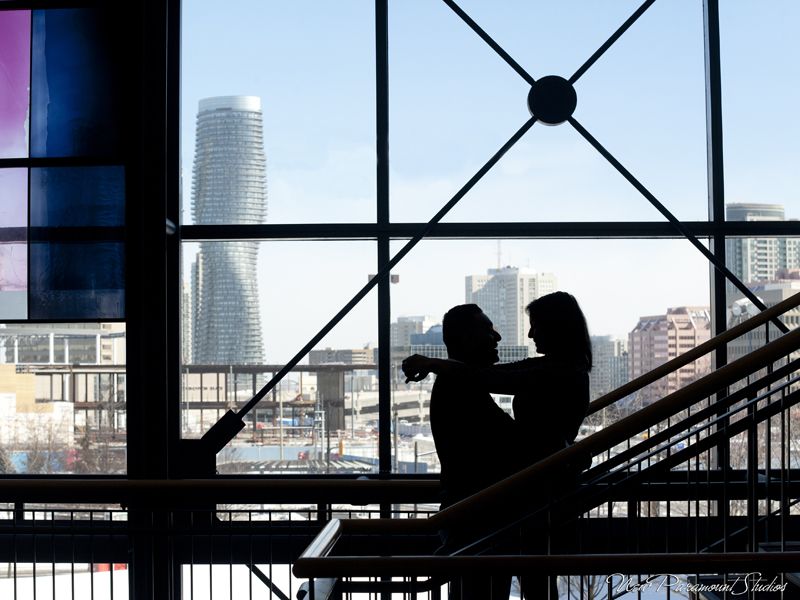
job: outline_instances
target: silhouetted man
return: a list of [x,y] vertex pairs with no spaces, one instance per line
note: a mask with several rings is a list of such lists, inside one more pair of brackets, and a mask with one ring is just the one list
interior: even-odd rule
[[[490,394],[477,388],[474,383],[460,377],[441,375],[435,381],[431,395],[430,416],[433,437],[441,465],[442,509],[485,488],[515,471],[512,444],[515,437],[513,419],[496,404]],[[497,346],[502,337],[496,332],[490,319],[474,303],[453,307],[443,317],[443,338],[449,357],[477,368],[491,366],[499,360]],[[451,599],[508,599],[510,591],[510,577],[467,577],[451,582]],[[444,543],[441,553],[448,553],[491,532],[488,527],[475,523],[475,527],[441,532]]]

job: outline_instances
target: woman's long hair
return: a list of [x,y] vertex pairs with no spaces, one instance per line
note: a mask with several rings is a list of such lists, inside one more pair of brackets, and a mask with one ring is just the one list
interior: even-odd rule
[[557,358],[565,359],[576,363],[587,371],[592,369],[592,352],[591,343],[585,317],[576,300],[572,295],[562,291],[557,291],[534,300],[526,307],[526,311],[535,324],[538,335],[544,340],[549,349],[547,354]]

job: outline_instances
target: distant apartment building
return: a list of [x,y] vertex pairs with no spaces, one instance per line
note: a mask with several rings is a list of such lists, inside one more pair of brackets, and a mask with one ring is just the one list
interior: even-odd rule
[[192,306],[192,300],[193,296],[191,282],[183,282],[181,289],[181,356],[182,364],[192,364],[192,325],[194,321],[194,314]]
[[[636,326],[629,334],[628,344],[629,372],[630,378],[634,379],[648,372],[708,340],[711,334],[711,321],[709,307],[685,307],[668,308],[666,314],[640,317]],[[710,357],[706,356],[685,366],[641,391],[640,399],[646,404],[677,390],[710,371]]]
[[47,364],[122,365],[126,364],[125,345],[125,323],[103,323],[20,324],[0,325],[0,364]]
[[478,304],[493,323],[495,328],[502,337],[501,345],[520,346],[528,346],[533,350],[532,341],[526,337],[530,326],[524,309],[530,302],[541,296],[556,291],[557,279],[553,273],[538,273],[529,269],[508,266],[490,270],[484,275],[468,275],[465,279],[465,302]]
[[431,327],[424,333],[412,334],[410,337],[410,345],[415,346],[423,346],[428,345],[435,346],[444,344],[443,339],[443,331],[441,323]]
[[614,338],[609,335],[604,336],[591,336],[591,340],[593,356],[593,367],[590,373],[590,395],[593,400],[618,388],[629,380],[629,367],[628,340]]
[[399,316],[397,320],[390,325],[390,345],[393,347],[410,345],[411,335],[421,334],[425,333],[433,326],[441,322],[441,318],[437,318],[430,316]]
[[[266,160],[264,152],[261,99],[253,96],[226,96],[201,99],[199,103],[192,185],[192,214],[196,225],[263,224],[267,216]],[[209,365],[231,365],[262,364],[264,360],[257,271],[259,242],[250,240],[228,241],[202,241],[192,268],[192,297],[190,310],[192,314],[191,353],[192,363]]]
[[[727,238],[726,243],[727,264],[731,271],[745,283],[770,281],[774,280],[780,270],[800,268],[800,239],[784,237],[743,237],[739,238]],[[745,203],[726,204],[726,217],[728,221],[785,221],[784,206],[777,204]],[[729,293],[739,293],[733,286],[728,285]]]
[[[434,341],[437,334],[429,330],[428,334],[416,337],[414,341],[422,343],[413,343],[407,346],[392,347],[391,359],[394,384],[404,383],[404,378],[400,367],[403,359],[413,354],[421,354],[433,358],[448,358],[447,348],[441,341],[437,344],[428,342]],[[499,362],[516,362],[530,357],[530,348],[526,345],[517,346],[501,345],[498,348]]]
[[[755,295],[768,307],[772,306],[800,292],[800,270],[778,270],[777,276],[774,280],[749,286]],[[755,329],[736,339],[728,344],[728,360],[733,361],[764,345],[769,341],[774,340],[781,335],[773,323]],[[753,304],[740,293],[732,296],[728,306],[728,327],[732,327],[746,320],[760,311]],[[789,329],[793,329],[800,325],[800,308],[795,308],[785,313],[782,320]]]
[[[125,400],[126,328],[124,323],[18,323],[0,325],[0,452],[4,452],[8,462],[3,468],[10,473],[44,473],[76,470],[82,472],[125,472],[126,409]],[[77,447],[83,452],[84,463],[70,464],[66,457]],[[96,456],[99,451],[108,460],[102,465],[92,463],[88,457]]]
[[[405,348],[399,348],[394,354],[398,359],[398,364],[407,356],[417,353],[425,355],[432,358],[448,358],[447,349],[444,345],[412,345]],[[503,363],[520,361],[529,357],[529,348],[526,344],[525,346],[498,346],[499,362]]]
[[377,359],[375,347],[370,346],[366,346],[362,348],[348,349],[335,349],[329,348],[312,350],[309,354],[309,365],[335,364],[360,365],[374,365]]

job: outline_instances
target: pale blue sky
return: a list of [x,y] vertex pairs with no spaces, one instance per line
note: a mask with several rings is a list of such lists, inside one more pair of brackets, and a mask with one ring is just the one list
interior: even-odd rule
[[[262,97],[268,171],[269,223],[370,221],[375,217],[374,15],[371,0],[321,1],[232,0],[223,11],[211,0],[184,1],[182,132],[185,202],[188,208],[197,102],[206,96],[244,94]],[[392,219],[425,222],[527,118],[527,84],[439,0],[394,0],[390,2],[390,139]],[[705,112],[701,0],[660,0],[577,82],[577,118],[681,219],[704,219],[706,214]],[[800,24],[800,4],[791,0],[721,0],[727,199],[784,203],[788,216],[800,217],[797,49],[791,39]],[[662,220],[656,211],[569,126],[536,126],[447,217],[447,221]],[[504,241],[502,262],[556,273],[562,285],[582,300],[593,333],[626,335],[640,315],[662,312],[671,305],[708,303],[707,272],[701,256],[684,241]],[[374,268],[374,243],[290,243],[264,242],[259,272],[268,361],[284,361],[355,292]],[[463,0],[460,5],[535,77],[552,74],[568,77],[640,3],[628,0],[536,2]],[[402,282],[393,288],[393,314],[438,314],[463,299],[463,277],[496,265],[497,246],[491,241],[425,243],[397,269]],[[327,346],[357,346],[376,338],[374,298],[328,336]]]

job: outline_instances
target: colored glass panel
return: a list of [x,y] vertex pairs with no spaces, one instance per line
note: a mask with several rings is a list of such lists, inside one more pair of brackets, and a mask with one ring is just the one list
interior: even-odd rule
[[38,10],[33,13],[31,148],[31,155],[35,157],[74,156],[113,156],[119,148],[119,112],[120,96],[117,87],[120,65],[113,35],[115,30],[106,11],[99,9],[66,9],[62,10]]
[[28,156],[28,128],[30,67],[31,16],[29,11],[2,11],[0,15],[0,158],[19,158]]
[[[25,228],[27,224],[27,170],[18,168],[12,169],[0,169],[0,240],[9,241],[9,229]],[[21,241],[25,239],[24,235],[16,241]]]
[[52,168],[35,168],[31,170],[31,193],[30,222],[33,227],[111,226],[124,226],[124,167],[54,167]]
[[0,243],[0,319],[4,320],[23,319],[27,318],[27,245],[23,243]]
[[27,319],[27,169],[0,169],[0,319]]
[[31,244],[30,269],[30,319],[118,319],[124,317],[124,243],[47,243],[37,242]]

